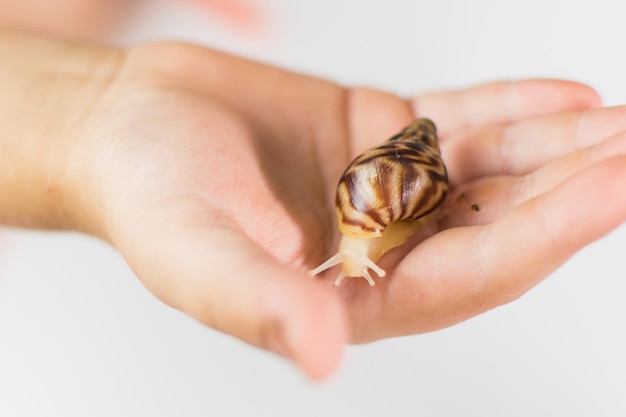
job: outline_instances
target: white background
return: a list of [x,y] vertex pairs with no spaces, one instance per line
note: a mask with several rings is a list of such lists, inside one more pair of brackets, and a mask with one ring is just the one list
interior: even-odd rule
[[[626,227],[583,250],[555,274],[518,301],[451,328],[430,334],[388,340],[348,349],[343,366],[335,377],[323,384],[312,384],[282,360],[204,327],[160,303],[144,289],[112,247],[80,235],[3,230],[0,239],[0,416],[237,416],[260,415],[287,416],[622,416],[626,415],[626,270],[623,253],[626,246]],[[604,0],[577,3],[565,0],[487,1],[263,0],[271,19],[271,30],[261,36],[243,32],[191,6],[156,0],[139,13],[118,39],[123,43],[172,38],[195,41],[351,85],[369,85],[407,94],[431,89],[463,86],[488,80],[539,76],[576,79],[595,86],[609,105],[626,103],[626,28],[623,2]]]

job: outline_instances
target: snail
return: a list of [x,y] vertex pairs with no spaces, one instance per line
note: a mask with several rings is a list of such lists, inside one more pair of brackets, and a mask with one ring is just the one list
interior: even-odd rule
[[342,270],[334,284],[339,285],[345,277],[364,277],[371,286],[375,285],[368,269],[373,270],[380,278],[386,274],[376,263],[388,250],[403,244],[415,233],[434,219],[437,209],[445,199],[448,189],[447,171],[440,153],[435,125],[430,119],[418,118],[400,132],[381,144],[366,151],[352,161],[339,180],[335,202],[339,232],[342,234],[338,253],[308,273],[314,275],[341,263]]

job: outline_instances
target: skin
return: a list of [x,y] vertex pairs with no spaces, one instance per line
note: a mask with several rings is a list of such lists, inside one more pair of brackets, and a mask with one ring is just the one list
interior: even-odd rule
[[[626,176],[626,107],[600,109],[600,97],[589,87],[568,81],[530,80],[491,83],[460,90],[423,94],[407,99],[372,89],[342,87],[333,83],[187,44],[148,44],[124,50],[73,44],[6,32],[0,33],[0,117],[4,128],[0,140],[0,196],[0,224],[24,227],[75,230],[99,237],[117,248],[146,288],[165,303],[215,329],[287,357],[313,379],[326,379],[339,365],[344,344],[431,331],[455,324],[520,297],[583,247],[619,226],[626,217],[626,194],[622,192]],[[348,279],[337,289],[333,284],[337,271],[331,270],[321,278],[310,278],[306,272],[335,251],[339,236],[335,225],[333,201],[337,177],[356,154],[390,136],[417,116],[429,117],[437,123],[451,182],[451,195],[440,220],[408,243],[380,260],[388,275],[371,288],[363,279]]]

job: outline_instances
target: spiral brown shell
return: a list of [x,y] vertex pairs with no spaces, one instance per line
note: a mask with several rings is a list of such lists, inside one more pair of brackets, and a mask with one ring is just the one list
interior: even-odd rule
[[356,237],[370,237],[379,236],[391,222],[418,219],[431,213],[444,201],[448,190],[448,181],[446,169],[440,154],[435,125],[430,119],[420,118],[380,145],[366,151],[353,160],[340,179],[336,197],[336,206],[340,232],[345,235]]

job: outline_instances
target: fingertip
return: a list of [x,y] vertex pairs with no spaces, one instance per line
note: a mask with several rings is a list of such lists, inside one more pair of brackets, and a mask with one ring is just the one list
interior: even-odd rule
[[549,83],[553,83],[563,90],[567,92],[568,97],[567,98],[572,104],[574,110],[582,110],[602,107],[603,103],[601,96],[594,88],[587,84],[575,81],[565,80],[538,80]]
[[576,81],[557,79],[540,79],[528,79],[509,82],[508,95],[509,99],[507,104],[510,121],[514,121],[558,112],[587,110],[601,106],[602,102],[600,95],[590,86]]
[[317,319],[311,326],[307,334],[303,335],[301,348],[302,356],[297,362],[305,373],[313,379],[319,381],[327,379],[337,371],[342,361],[347,339],[347,321],[343,307],[337,297],[327,297],[327,302],[317,311],[312,313],[317,314]]
[[[315,381],[321,381],[329,378],[340,366],[347,338],[347,321],[344,309],[337,295],[330,289],[315,281],[305,282],[292,281],[287,283],[277,291],[272,291],[268,299],[269,317],[280,317],[278,345],[271,341],[268,349],[288,358],[306,375]],[[306,279],[311,281],[311,277],[294,277],[294,280]]]
[[586,91],[587,98],[589,105],[590,108],[600,108],[604,105],[602,97],[599,92],[592,87],[588,85],[582,85],[587,88],[587,93]]

